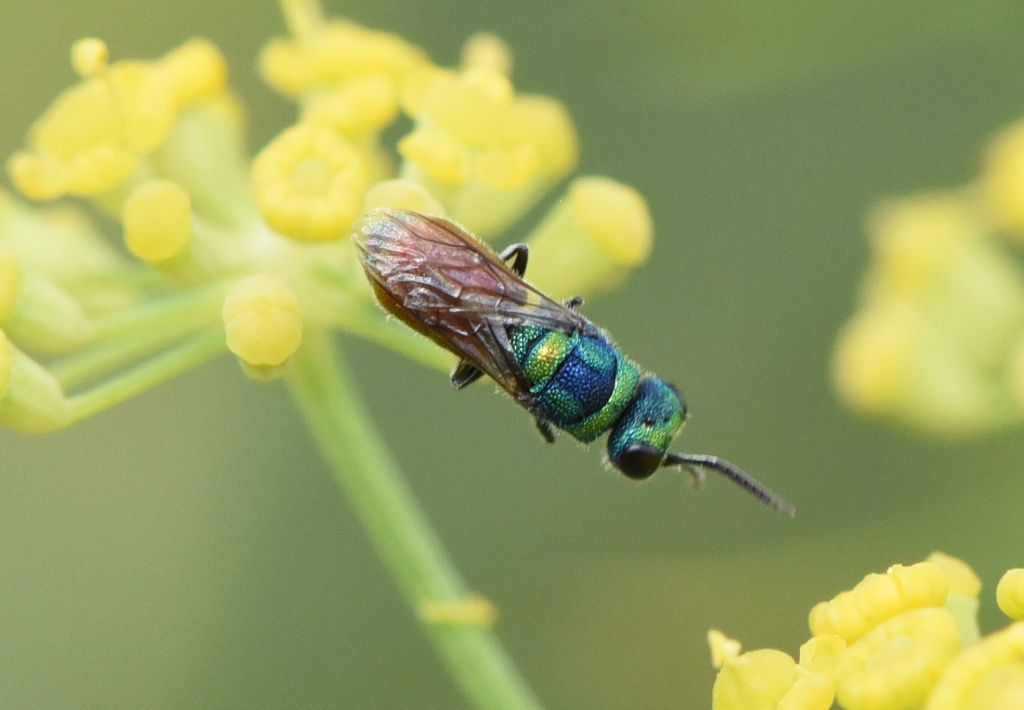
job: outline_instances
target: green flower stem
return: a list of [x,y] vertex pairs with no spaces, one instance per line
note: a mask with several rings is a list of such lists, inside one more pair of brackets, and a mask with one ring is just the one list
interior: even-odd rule
[[428,339],[412,332],[395,321],[381,318],[381,310],[374,305],[371,309],[360,310],[355,308],[350,309],[339,318],[338,327],[383,347],[394,350],[407,357],[428,367],[448,372],[454,364],[454,358]]
[[163,300],[138,306],[98,323],[97,344],[53,364],[49,369],[65,390],[94,379],[139,358],[149,354],[184,335],[216,322],[225,290],[221,287],[213,287],[202,291],[168,297]]
[[221,328],[200,333],[128,371],[79,395],[69,398],[69,424],[76,422],[97,414],[200,365],[226,350],[225,336]]
[[[325,332],[308,332],[291,366],[289,383],[295,398],[338,483],[356,509],[378,551],[414,611],[431,602],[458,602],[467,600],[470,594],[402,479],[396,465],[349,380],[346,365],[341,360]],[[478,708],[510,710],[539,707],[539,702],[525,684],[491,631],[478,625],[436,623],[423,620],[426,630],[461,688]]]

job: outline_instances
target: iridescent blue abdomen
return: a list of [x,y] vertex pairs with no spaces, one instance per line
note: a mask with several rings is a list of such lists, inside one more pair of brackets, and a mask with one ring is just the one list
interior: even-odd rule
[[509,326],[508,331],[516,364],[532,398],[531,410],[535,415],[585,442],[592,441],[612,426],[634,395],[639,379],[638,368],[600,333],[568,333],[535,326]]

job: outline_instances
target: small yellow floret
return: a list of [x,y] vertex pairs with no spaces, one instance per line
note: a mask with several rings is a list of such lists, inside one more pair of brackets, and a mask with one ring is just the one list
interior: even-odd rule
[[[184,106],[222,93],[226,80],[226,66],[216,47],[204,40],[192,40],[155,62],[122,61],[88,75],[83,81],[63,92],[30,129],[28,149],[13,156],[8,166],[13,183],[25,194],[36,199],[52,199],[65,194],[94,195],[104,193],[121,184],[137,170],[140,157],[150,155],[163,145],[175,124],[178,113]],[[76,48],[75,54],[90,55],[82,60],[83,65],[97,61],[97,47],[87,43]]]
[[160,77],[171,89],[178,104],[184,105],[215,97],[223,92],[227,85],[228,70],[226,60],[218,48],[209,40],[197,38],[188,41],[169,53],[159,61],[156,67]]
[[401,156],[431,178],[445,185],[458,185],[466,181],[471,173],[471,157],[464,147],[450,134],[432,126],[422,126],[415,129],[400,140],[397,147]]
[[301,346],[303,325],[298,297],[282,279],[258,273],[241,281],[234,285],[225,300],[222,312],[229,349],[246,364],[256,367],[272,367],[281,365]]
[[1020,235],[1024,235],[1024,121],[1018,121],[1000,132],[993,140],[989,147],[980,181],[984,199],[993,220],[998,227]]
[[717,675],[713,688],[713,710],[774,710],[779,700],[793,684],[797,676],[797,664],[787,653],[774,649],[758,649],[726,661]]
[[1016,623],[1004,630],[989,636],[960,653],[949,665],[936,685],[926,706],[926,710],[1017,710],[1024,706],[1024,623]]
[[432,216],[445,217],[444,207],[419,183],[409,180],[400,178],[376,183],[367,192],[364,204],[364,212],[383,207],[411,211]]
[[809,624],[812,632],[815,636],[833,634],[840,636],[848,643],[852,643],[876,626],[905,611],[928,607],[940,607],[945,603],[948,592],[948,583],[940,568],[929,562],[922,562],[910,566],[894,565],[884,574],[869,574],[851,590],[842,592],[829,601],[819,603],[810,612]]
[[606,178],[596,177],[577,178],[571,185],[566,198],[556,205],[527,240],[531,250],[530,280],[559,297],[586,296],[606,291],[618,284],[639,264],[649,256],[653,237],[652,221],[645,199],[634,189]]
[[945,608],[923,608],[899,614],[872,629],[849,647],[840,661],[837,673],[837,697],[841,705],[849,710],[906,710],[919,707],[926,698],[948,662],[957,652],[960,644],[956,621]]
[[122,216],[126,246],[138,258],[150,263],[159,263],[177,256],[183,252],[189,243],[191,232],[191,201],[188,193],[175,182],[167,180],[152,180],[136,188],[125,203]]
[[72,65],[76,73],[85,78],[90,77],[105,69],[109,57],[107,45],[104,41],[96,38],[83,38],[76,41],[72,46],[71,53]]
[[0,323],[3,323],[12,312],[20,290],[21,270],[18,261],[13,254],[4,248],[0,248]]
[[590,177],[576,179],[570,188],[568,199],[578,218],[597,243],[616,261],[625,266],[634,266],[644,262],[649,256],[653,239],[652,219],[645,200],[635,189],[607,178]]
[[936,565],[942,571],[946,578],[949,586],[949,594],[977,598],[980,594],[982,586],[981,580],[970,566],[961,559],[937,551],[930,554],[926,561]]
[[306,122],[298,124],[283,132],[262,150],[253,163],[252,174],[261,213],[270,226],[279,233],[299,240],[316,241],[336,240],[344,236],[360,213],[368,183],[368,168],[362,155],[344,138],[324,126]]
[[996,593],[998,606],[1008,617],[1017,620],[1024,620],[1024,568],[1016,568],[1008,571],[1003,575],[998,584]]
[[710,629],[707,634],[707,641],[710,649],[712,666],[717,669],[721,668],[727,661],[739,657],[742,647],[741,643],[737,640],[727,636],[722,632],[716,629]]
[[507,44],[499,36],[486,32],[479,32],[467,39],[463,46],[461,56],[461,65],[465,68],[480,68],[506,76],[511,76],[513,62],[512,53]]
[[335,89],[312,96],[304,107],[303,119],[321,123],[348,137],[361,138],[380,130],[394,120],[398,112],[398,97],[394,85],[383,76],[373,75],[354,79]]
[[339,85],[354,78],[370,75],[383,76],[397,86],[420,67],[430,62],[424,53],[395,34],[371,30],[346,21],[321,22],[315,18],[311,21],[301,20],[298,24],[304,29],[293,38],[279,38],[269,41],[260,53],[259,68],[264,80],[275,89],[290,96],[299,96],[309,92]]

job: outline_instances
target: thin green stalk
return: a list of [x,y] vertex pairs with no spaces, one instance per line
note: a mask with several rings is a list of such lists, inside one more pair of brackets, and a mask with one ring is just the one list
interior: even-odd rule
[[101,376],[132,361],[151,353],[186,334],[215,322],[219,314],[219,305],[223,298],[223,288],[213,287],[202,291],[171,296],[159,301],[138,306],[99,322],[96,344],[51,365],[50,370],[65,390]]
[[177,346],[166,351],[112,379],[69,399],[69,422],[76,422],[103,411],[177,376],[205,362],[226,350],[224,331],[218,329],[197,334]]
[[[373,425],[368,412],[348,379],[348,371],[325,332],[309,332],[291,367],[289,383],[294,396],[337,481],[357,511],[372,540],[411,607],[418,611],[431,602],[458,602],[467,600],[470,594],[404,482],[391,455]],[[425,628],[458,684],[476,707],[494,710],[537,708],[541,705],[524,682],[491,631],[478,625],[444,624],[423,620]]]

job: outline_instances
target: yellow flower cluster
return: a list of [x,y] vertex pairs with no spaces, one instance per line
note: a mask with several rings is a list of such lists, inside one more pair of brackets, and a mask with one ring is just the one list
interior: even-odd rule
[[[981,583],[971,568],[961,560],[936,552],[928,560],[910,566],[894,565],[884,574],[870,574],[853,588],[815,606],[808,617],[812,638],[800,648],[799,663],[783,651],[763,649],[742,653],[739,643],[714,630],[709,635],[713,664],[719,669],[713,691],[714,710],[827,710],[835,703],[846,710],[1008,710],[1024,707],[1024,623],[1012,623],[1008,628],[980,639],[976,620]],[[1007,571],[996,591],[1000,607],[1012,620],[1024,620],[1024,569]]]
[[860,310],[844,328],[838,340],[833,368],[836,387],[843,400],[856,411],[895,420],[925,431],[948,436],[966,436],[1018,423],[1024,418],[1024,280],[1017,251],[1024,243],[1024,125],[1021,121],[993,139],[980,177],[963,188],[888,201],[873,211],[868,222],[873,262],[864,280]]
[[[459,68],[440,68],[421,50],[397,35],[322,16],[316,0],[281,0],[289,35],[269,41],[259,56],[259,70],[268,84],[297,104],[297,119],[249,160],[244,146],[244,111],[229,88],[226,60],[211,42],[194,38],[156,60],[109,61],[108,47],[96,37],[79,40],[71,49],[71,64],[82,80],[60,94],[29,130],[25,146],[6,163],[13,186],[32,201],[82,196],[116,224],[126,250],[114,249],[81,210],[59,204],[44,208],[27,205],[0,191],[0,423],[31,432],[59,428],[97,412],[224,351],[236,355],[248,375],[262,381],[282,374],[310,328],[347,330],[441,367],[449,360],[430,344],[380,317],[347,238],[356,219],[377,206],[407,209],[453,219],[483,237],[493,237],[521,216],[576,167],[576,132],[565,108],[553,98],[517,93],[511,81],[512,56],[503,41],[489,34],[469,38]],[[531,280],[563,297],[607,290],[648,257],[652,236],[651,217],[639,192],[607,178],[583,177],[569,183],[566,195],[531,233]],[[410,128],[389,145],[384,139],[403,114]]]

